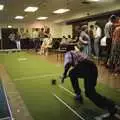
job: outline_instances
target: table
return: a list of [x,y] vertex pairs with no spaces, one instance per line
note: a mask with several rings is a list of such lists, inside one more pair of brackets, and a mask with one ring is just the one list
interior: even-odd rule
[[72,47],[72,48],[78,44],[75,43],[66,43],[68,44],[64,44],[59,47],[56,51],[57,57],[57,61],[59,61],[59,57],[61,62],[64,60],[64,53],[66,53],[66,48],[68,47]]
[[57,61],[59,61],[59,57],[61,62],[64,60],[64,55],[66,52],[66,50],[57,49],[55,52],[56,52],[57,56]]

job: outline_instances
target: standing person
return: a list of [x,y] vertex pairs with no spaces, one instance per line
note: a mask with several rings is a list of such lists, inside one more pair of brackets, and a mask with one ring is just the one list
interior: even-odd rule
[[39,33],[40,41],[40,46],[41,46],[45,37],[44,27],[43,29],[42,27]]
[[30,35],[28,30],[28,28],[24,34],[25,39],[24,43],[25,41],[25,48],[28,49],[30,48]]
[[87,55],[91,55],[90,42],[90,38],[88,34],[88,26],[87,25],[83,25],[81,28],[81,31],[79,39],[81,45],[79,46],[83,46],[83,52],[87,54]]
[[94,56],[95,55],[94,46],[94,25],[90,25],[90,28],[88,33],[90,38],[91,48],[91,52]]
[[[62,78],[62,83],[64,83],[64,79],[66,78],[68,72],[69,71],[69,76],[72,84],[72,86],[76,95],[75,99],[78,100],[83,103],[83,98],[81,94],[81,88],[80,90],[79,85],[78,78],[82,78],[84,79],[85,95],[95,104],[99,107],[103,109],[107,109],[110,114],[109,118],[110,117],[112,117],[117,111],[116,105],[115,104],[112,100],[108,99],[107,98],[103,96],[98,93],[97,92],[95,88],[97,83],[98,73],[97,67],[94,63],[93,61],[89,60],[88,56],[86,54],[79,52],[77,52],[68,47],[67,46],[67,51],[65,55],[64,64],[64,72]],[[71,67],[73,68],[71,69],[70,69]]]
[[50,28],[46,26],[44,34],[45,34],[45,38],[48,38],[50,35]]
[[37,52],[39,47],[39,35],[38,28],[36,28],[33,32],[32,36],[34,44],[35,51]]
[[94,47],[96,58],[99,58],[100,46],[100,40],[102,35],[102,31],[100,27],[96,24],[95,26],[96,30],[95,28],[95,34]]
[[52,39],[51,34],[48,38],[44,38],[44,40],[41,46],[41,48],[39,52],[38,53],[38,54],[47,56],[48,54],[48,48],[51,48],[52,46]]
[[113,32],[114,26],[113,28],[115,21],[116,23],[117,17],[116,15],[112,15],[111,17],[110,15],[109,21],[106,23],[105,28],[104,30],[106,39],[107,49],[107,54],[105,62],[105,66],[107,66],[107,63],[110,56],[111,49],[112,39]]
[[20,41],[21,37],[18,31],[15,36],[15,40],[16,44],[18,50],[21,50],[21,45]]
[[[16,41],[15,41],[15,36],[16,36],[14,32],[10,33],[10,35],[8,37],[10,39],[11,42],[10,43],[11,45],[10,45],[10,48],[14,48],[15,47],[16,48]],[[12,44],[11,43],[12,43]]]
[[111,72],[118,73],[120,74],[120,19],[116,25],[116,27],[113,33],[112,43],[112,47],[111,54],[109,61],[109,68],[113,71]]

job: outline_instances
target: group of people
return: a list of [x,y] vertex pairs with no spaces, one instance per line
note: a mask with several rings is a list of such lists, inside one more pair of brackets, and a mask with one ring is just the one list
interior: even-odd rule
[[118,17],[119,16],[113,15],[109,18],[111,19],[109,20],[105,27],[106,43],[107,43],[108,53],[109,53],[106,60],[106,65],[112,72],[116,73],[120,73],[120,18]]
[[[104,65],[108,68],[113,72],[118,73],[120,73],[120,55],[119,57],[120,53],[120,21],[118,16],[114,15],[113,15],[111,16],[110,17],[108,21],[105,25],[104,32],[104,36],[102,39],[103,34],[102,36],[102,30],[98,25],[94,27],[95,26],[91,25],[89,31],[87,27],[88,26],[82,26],[80,36],[82,36],[80,41],[84,44],[88,44],[86,45],[84,45],[84,48],[87,54],[88,52],[90,56],[92,54],[99,58],[101,52],[100,52],[102,49],[102,40],[104,40],[103,38],[105,38],[106,45],[105,46],[104,52],[106,52],[105,58]],[[85,40],[86,39],[88,40]]]
[[[23,30],[19,32],[14,32],[16,31],[11,32],[9,36],[8,37],[11,42],[16,43],[16,45],[17,49],[21,50],[21,42],[23,39],[26,46],[24,47],[28,49],[30,45],[28,44],[31,43],[32,43],[32,48],[34,48],[36,52],[40,53],[43,54],[45,53],[43,52],[47,50],[44,50],[47,48],[49,43],[51,42],[51,37],[50,30],[48,27],[47,29],[41,28],[40,30],[37,28],[33,30],[31,34],[30,34],[28,30],[24,31]],[[39,51],[39,49],[41,49],[40,52]]]
[[[88,32],[88,27],[85,25],[81,27],[81,29],[79,39],[80,42],[82,43],[80,47],[80,50],[78,51],[75,50],[75,47],[72,48],[68,46],[66,46],[66,51],[64,59],[64,71],[61,78],[61,82],[64,83],[64,79],[65,81],[66,77],[70,77],[70,79],[73,89],[76,95],[74,99],[79,101],[83,104],[84,102],[81,90],[79,86],[79,78],[83,78],[84,82],[85,94],[94,104],[100,108],[101,108],[108,111],[110,115],[106,116],[101,116],[101,119],[104,120],[114,120],[115,118],[115,114],[120,114],[120,107],[117,105],[111,100],[101,95],[97,92],[95,88],[97,84],[98,72],[98,70],[96,64],[90,59],[90,55],[93,50],[91,50],[94,45],[99,45],[100,38],[100,34],[99,34],[101,30],[98,27],[98,36],[93,37],[93,32],[89,31]],[[112,15],[109,20],[107,24],[106,22],[105,29],[106,47],[107,57],[106,55],[105,65],[109,65],[116,70],[117,69],[118,70],[120,66],[120,28],[119,24],[120,24],[118,16]],[[97,56],[99,52],[96,50],[95,51]],[[91,26],[91,29],[93,29],[93,26]],[[96,38],[96,42],[95,40]]]
[[77,43],[77,47],[78,49],[82,47],[83,48],[83,52],[90,56],[93,55],[97,57],[99,57],[99,42],[102,35],[102,31],[100,27],[96,24],[95,26],[93,25],[92,24],[88,30],[88,25],[84,25],[79,28],[77,32],[78,32],[78,35],[73,38],[72,38],[68,36],[68,37],[67,39],[64,35],[60,44],[66,44],[73,43]]
[[77,43],[77,48],[80,49],[82,48],[84,53],[88,55],[93,58],[98,59],[102,56],[102,52],[104,52],[105,53],[104,58],[104,64],[108,69],[109,67],[110,71],[114,72],[119,74],[120,72],[120,22],[119,17],[115,15],[111,15],[108,21],[105,25],[104,30],[104,34],[101,33],[103,33],[102,29],[97,22],[95,25],[89,25],[91,26],[85,25],[81,26],[78,31],[79,35],[74,39],[70,38],[70,42],[69,39],[64,36],[63,35],[63,39],[60,44],[67,44],[72,42]]

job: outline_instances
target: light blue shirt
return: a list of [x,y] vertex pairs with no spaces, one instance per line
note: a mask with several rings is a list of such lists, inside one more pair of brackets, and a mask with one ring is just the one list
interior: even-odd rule
[[88,59],[88,55],[85,54],[81,52],[77,51],[70,51],[66,53],[65,56],[64,62],[64,66],[65,68],[66,64],[69,64],[67,63],[71,64],[71,66],[75,67],[78,63],[86,59]]

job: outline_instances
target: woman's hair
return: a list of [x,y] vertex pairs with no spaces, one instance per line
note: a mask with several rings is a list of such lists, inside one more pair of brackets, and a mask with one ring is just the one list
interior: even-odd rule
[[81,28],[82,31],[84,31],[89,28],[88,27],[87,25],[83,25]]

